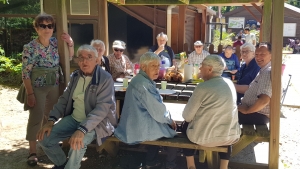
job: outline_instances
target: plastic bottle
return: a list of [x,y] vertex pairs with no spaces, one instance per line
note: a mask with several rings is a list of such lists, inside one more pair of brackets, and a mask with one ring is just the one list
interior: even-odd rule
[[165,65],[165,68],[167,68],[171,66],[170,61],[168,58],[162,55],[161,56],[161,61],[164,61]]
[[199,65],[198,64],[194,64],[193,69],[193,79],[196,80],[198,79],[199,69]]
[[166,68],[165,65],[166,67],[165,62],[163,59],[161,62],[161,66],[160,67],[158,79],[163,80],[165,76],[166,72]]

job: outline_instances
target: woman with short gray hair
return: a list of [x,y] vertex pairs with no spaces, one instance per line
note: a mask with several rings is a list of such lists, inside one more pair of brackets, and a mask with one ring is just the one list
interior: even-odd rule
[[97,58],[98,66],[99,64],[102,68],[104,70],[110,73],[109,61],[107,57],[105,56],[104,55],[105,49],[105,45],[103,41],[96,39],[98,40],[92,40],[91,42],[91,46],[92,46],[97,50],[98,54],[98,60]]
[[[237,84],[242,85],[248,85],[251,83],[258,73],[260,69],[255,60],[255,47],[253,44],[249,43],[246,43],[241,46],[241,58],[242,58],[244,62],[241,67],[240,69],[237,73]],[[245,94],[237,93],[237,103],[239,104],[241,101],[241,99],[244,95]]]
[[[238,141],[241,133],[238,121],[238,114],[236,102],[236,91],[234,85],[230,79],[220,77],[225,66],[224,60],[219,55],[209,55],[204,59],[200,68],[200,76],[204,79],[204,83],[199,83],[195,89],[191,97],[185,107],[182,115],[185,120],[182,130],[187,136],[190,141],[199,145],[207,147],[224,146],[228,147],[227,153],[219,153],[220,157],[220,169],[227,169],[228,164],[231,153],[232,147],[231,145]],[[188,149],[184,149],[184,153],[186,157],[188,169],[196,169],[193,154],[194,156],[194,150]]]
[[167,67],[171,67],[173,64],[174,58],[175,60],[175,55],[171,47],[166,44],[166,43],[168,40],[168,38],[166,34],[162,32],[158,34],[156,38],[157,40],[157,44],[156,44],[149,49],[150,52],[153,52],[159,56],[162,61],[164,60],[165,66]]

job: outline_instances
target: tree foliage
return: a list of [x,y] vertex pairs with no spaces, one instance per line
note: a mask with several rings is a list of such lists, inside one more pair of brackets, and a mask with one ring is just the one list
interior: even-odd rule
[[300,8],[300,0],[289,0],[285,3],[287,3],[296,7]]
[[[233,10],[239,7],[235,6],[222,6],[221,9],[221,14],[224,14]],[[217,12],[218,12],[218,8],[220,7],[217,6],[213,6],[212,9]]]

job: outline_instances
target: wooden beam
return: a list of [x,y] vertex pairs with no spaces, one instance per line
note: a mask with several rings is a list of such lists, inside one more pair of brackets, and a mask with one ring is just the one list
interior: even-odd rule
[[205,43],[206,41],[206,34],[207,28],[206,30],[207,26],[207,9],[202,9],[202,13],[201,26],[201,39],[202,43]]
[[109,53],[109,46],[108,29],[108,13],[107,0],[98,0],[99,6],[99,20],[98,25],[99,31],[98,35],[99,39],[103,41],[106,47],[105,53],[106,57]]
[[262,24],[263,24],[261,29],[262,31],[262,41],[265,42],[270,42],[271,40],[271,24],[272,8],[272,0],[264,0],[263,13],[263,19]]
[[181,2],[188,5],[190,0],[178,0]]
[[186,10],[187,6],[179,6],[179,19],[178,34],[179,32],[178,39],[178,48],[179,52],[183,51],[183,46],[185,42],[185,26]]
[[[178,5],[197,4],[207,4],[208,6],[212,5],[224,4],[232,5],[232,4],[240,6],[241,6],[246,3],[248,3],[250,6],[252,2],[253,3],[260,3],[263,1],[261,0],[108,0],[108,2],[116,3],[122,5]],[[231,4],[229,4],[230,2]]]
[[[272,66],[271,64],[272,69],[271,73],[272,85],[272,98],[270,104],[271,111],[270,116],[270,133],[269,154],[269,169],[279,168],[279,149],[280,127],[280,109],[281,89],[282,91],[281,84],[281,77],[282,55],[283,34],[284,12],[284,0],[273,0],[272,7],[272,31],[271,35],[272,53]],[[276,13],[275,11],[276,8]]]
[[67,44],[62,40],[60,36],[61,36],[63,32],[68,32],[67,22],[68,24],[67,17],[66,4],[66,0],[56,0],[56,28],[57,34],[56,32],[58,43],[58,49],[60,58],[60,62],[63,70],[64,75],[65,83],[60,85],[60,92],[62,93],[63,89],[64,90],[68,83],[70,79],[70,58]]
[[253,16],[256,21],[261,23],[261,20],[257,18],[254,14],[247,6],[243,5],[244,8]]
[[179,18],[178,14],[172,14],[171,21],[172,19],[171,26],[171,48],[173,49],[174,53],[179,53],[178,48],[178,26]]
[[251,3],[251,4],[255,9],[256,7],[256,10],[260,12],[262,15],[263,11],[262,8],[261,8],[254,3]]
[[197,13],[195,14],[194,23],[194,42],[201,39],[201,25],[202,27],[201,23],[201,19],[202,17],[201,13]]

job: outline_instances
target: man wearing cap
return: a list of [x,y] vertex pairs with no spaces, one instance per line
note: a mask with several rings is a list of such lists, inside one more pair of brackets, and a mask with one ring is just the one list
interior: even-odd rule
[[200,67],[200,65],[206,56],[210,55],[210,53],[204,50],[203,49],[203,43],[200,41],[196,41],[194,44],[194,48],[195,50],[193,52],[188,55],[188,63],[194,65],[194,64],[198,64]]
[[254,45],[255,47],[256,45],[256,36],[252,33],[250,33],[250,29],[251,28],[247,27],[244,29],[245,35],[245,43],[249,43]]
[[111,73],[114,80],[115,80],[118,78],[125,78],[123,77],[128,76],[131,74],[133,70],[133,65],[132,63],[127,56],[123,54],[124,50],[126,49],[126,45],[125,42],[119,40],[115,40],[113,43],[112,47],[113,49],[113,53],[108,56],[110,68]]

